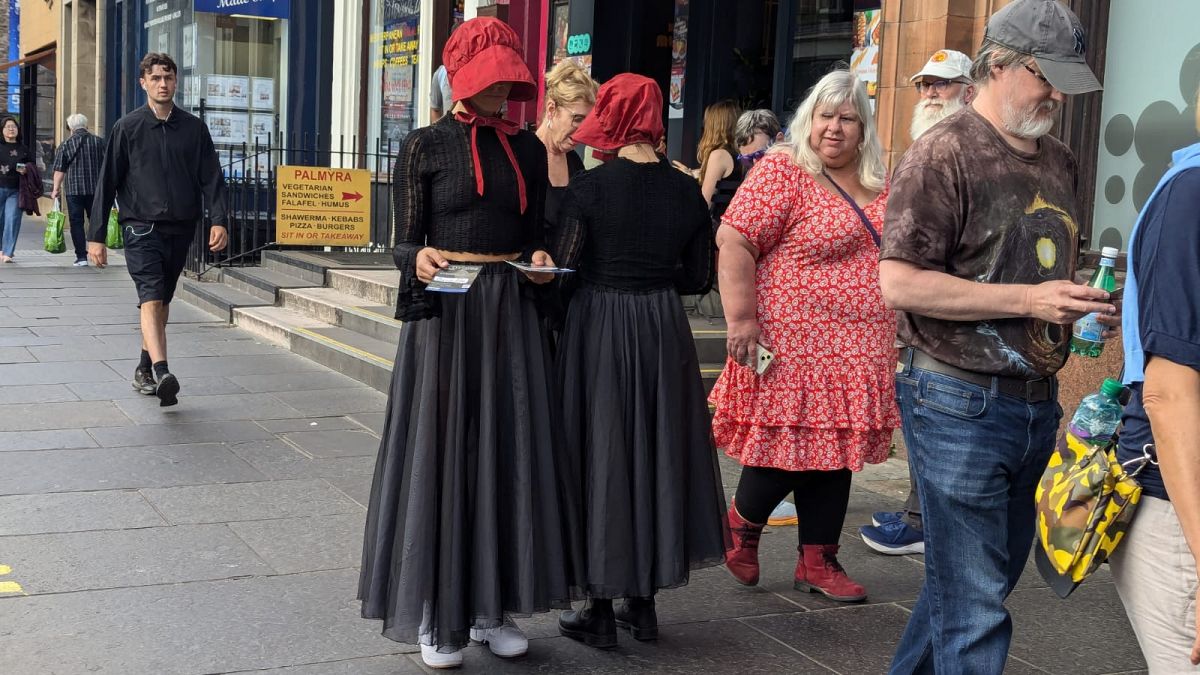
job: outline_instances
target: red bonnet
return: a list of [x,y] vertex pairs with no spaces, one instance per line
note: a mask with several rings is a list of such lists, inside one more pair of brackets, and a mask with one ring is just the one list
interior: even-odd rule
[[537,90],[535,82],[524,60],[520,39],[514,30],[501,20],[490,17],[478,17],[462,24],[448,39],[443,52],[443,58],[455,102],[471,98],[494,84],[508,81],[514,85],[508,99],[515,101],[528,101],[536,98]]
[[592,112],[572,135],[574,140],[605,152],[614,152],[622,147],[638,143],[645,143],[656,146],[663,137],[662,109],[663,101],[661,89],[654,80],[637,74],[623,73],[614,77],[599,88],[595,106]]

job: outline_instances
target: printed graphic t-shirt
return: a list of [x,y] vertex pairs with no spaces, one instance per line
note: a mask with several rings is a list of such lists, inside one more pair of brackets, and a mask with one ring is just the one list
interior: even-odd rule
[[[884,225],[881,258],[901,260],[975,282],[999,284],[1034,284],[1074,278],[1078,245],[1077,164],[1067,147],[1055,138],[1043,136],[1035,153],[1020,152],[1005,142],[993,126],[969,106],[928,130],[907,152],[894,172]],[[900,341],[952,366],[987,374],[1034,379],[1055,373],[1066,361],[1071,327],[1025,318],[978,321],[948,321],[902,312],[897,316]]]

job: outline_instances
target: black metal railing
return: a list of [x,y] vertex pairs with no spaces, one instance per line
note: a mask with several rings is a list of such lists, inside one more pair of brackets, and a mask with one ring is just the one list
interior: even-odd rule
[[[277,136],[266,144],[222,145],[218,153],[226,184],[226,206],[228,218],[229,244],[224,251],[213,253],[208,248],[210,220],[205,218],[198,222],[187,271],[199,277],[215,267],[238,267],[259,264],[262,251],[270,249],[360,251],[383,251],[392,248],[390,221],[392,164],[399,149],[399,141],[383,140],[363,148],[355,137],[302,134],[294,134],[289,137]],[[276,242],[276,168],[281,165],[367,169],[371,174],[371,197],[370,242],[366,246],[330,247],[279,246]]]

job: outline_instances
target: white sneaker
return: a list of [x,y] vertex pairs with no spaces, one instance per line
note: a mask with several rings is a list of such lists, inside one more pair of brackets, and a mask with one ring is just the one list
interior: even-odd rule
[[444,669],[457,668],[463,666],[463,654],[461,650],[448,653],[439,652],[436,646],[421,644],[421,653],[422,659],[426,666],[435,669]]
[[470,638],[475,641],[487,644],[490,650],[494,655],[504,658],[511,658],[521,656],[527,653],[528,647],[528,640],[521,630],[515,626],[510,619],[506,619],[501,626],[489,629],[470,629]]
[[87,267],[89,262],[85,259],[81,259],[77,260],[73,263],[73,266],[78,267]]

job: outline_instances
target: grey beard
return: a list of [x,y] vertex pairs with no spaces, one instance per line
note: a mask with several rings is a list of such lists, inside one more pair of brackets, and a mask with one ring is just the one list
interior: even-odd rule
[[926,107],[924,102],[918,102],[914,108],[910,130],[910,136],[912,140],[916,140],[933,126],[964,107],[962,100],[947,100],[940,107]]
[[1036,113],[1047,107],[1052,114],[1059,107],[1053,102],[1046,102],[1029,111],[1018,111],[1007,99],[1002,102],[1001,115],[1002,121],[1006,130],[1015,137],[1031,140],[1037,139],[1049,133],[1053,127],[1055,119],[1051,116],[1039,119]]

